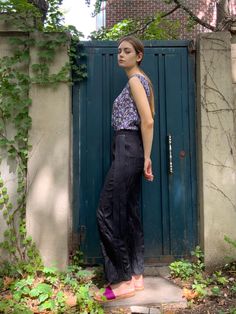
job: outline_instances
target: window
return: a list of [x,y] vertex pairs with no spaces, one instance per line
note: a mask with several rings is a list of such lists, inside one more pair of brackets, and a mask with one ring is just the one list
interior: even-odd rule
[[101,10],[99,14],[97,14],[96,19],[96,30],[98,30],[102,27],[105,27],[106,25],[106,9],[105,11],[106,5],[106,1],[102,1],[101,6]]

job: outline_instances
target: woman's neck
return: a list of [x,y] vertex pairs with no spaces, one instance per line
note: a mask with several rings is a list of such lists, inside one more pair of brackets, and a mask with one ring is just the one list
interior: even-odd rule
[[142,74],[141,69],[140,71],[139,67],[135,67],[130,69],[125,69],[125,71],[129,79],[132,75],[137,74]]

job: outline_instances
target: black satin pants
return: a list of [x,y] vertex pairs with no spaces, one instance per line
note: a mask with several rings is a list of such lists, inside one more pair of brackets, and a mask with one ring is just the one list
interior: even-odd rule
[[139,204],[141,179],[143,171],[144,159],[142,140],[140,131],[121,130],[115,133],[112,146],[112,163],[109,171],[106,177],[102,192],[101,193],[97,213],[97,219],[102,251],[104,259],[104,269],[106,280],[110,283],[115,283],[130,280],[133,274],[142,274],[144,269],[143,260],[144,245],[142,225],[140,218],[140,208]]

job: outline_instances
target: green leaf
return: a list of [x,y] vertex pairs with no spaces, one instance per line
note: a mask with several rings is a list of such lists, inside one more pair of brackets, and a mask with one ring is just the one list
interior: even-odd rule
[[221,290],[220,289],[218,286],[214,286],[211,290],[213,294],[213,295],[217,296],[220,295]]
[[39,306],[39,310],[41,311],[46,310],[53,310],[55,307],[55,301],[53,300],[48,300],[46,301]]
[[234,240],[228,237],[229,236],[224,236],[224,240],[230,244],[235,248],[236,248],[236,240]]
[[57,296],[58,299],[63,299],[65,296],[63,292],[61,291],[59,291],[56,296]]
[[23,287],[22,292],[24,295],[29,295],[30,291],[30,288],[28,286],[24,286],[26,287]]
[[55,267],[44,267],[43,272],[47,275],[56,275],[58,271],[59,270]]
[[31,276],[28,276],[27,279],[23,279],[16,282],[14,286],[16,287],[14,288],[20,289],[24,288],[22,287],[33,285],[31,284],[35,281],[34,280]]
[[13,293],[13,296],[14,300],[19,301],[20,301],[20,300],[22,296],[22,295],[21,291],[17,291]]
[[4,237],[9,237],[11,233],[9,229],[8,229],[4,231]]
[[231,291],[234,293],[236,293],[236,284],[231,287]]
[[38,299],[40,303],[41,303],[48,299],[49,297],[49,295],[47,294],[43,294],[39,295],[39,298]]
[[51,296],[53,291],[52,292],[52,288],[49,284],[43,283],[38,284],[33,290],[36,289],[39,293],[40,294],[44,293],[45,294],[49,294],[47,295]]
[[38,297],[40,294],[40,292],[36,289],[35,288],[31,290],[29,294],[31,298],[32,297]]
[[3,196],[4,201],[7,202],[9,199],[9,195],[7,194]]
[[7,146],[8,142],[6,139],[0,139],[0,147],[5,148]]
[[5,187],[3,187],[1,191],[2,191],[2,194],[7,194],[7,188]]
[[[16,248],[15,247],[11,247],[10,249],[10,253],[16,253]],[[14,240],[14,242],[15,242],[15,241]]]
[[8,203],[7,205],[7,209],[10,210],[14,207],[13,206],[12,203]]
[[27,236],[26,239],[27,244],[28,243],[32,242],[32,240],[33,240],[31,236]]

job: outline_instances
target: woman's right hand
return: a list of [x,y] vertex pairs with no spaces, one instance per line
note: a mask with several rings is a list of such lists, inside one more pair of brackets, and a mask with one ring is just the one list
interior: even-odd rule
[[145,179],[149,181],[153,181],[154,177],[153,173],[152,172],[152,163],[150,158],[145,158],[144,163],[144,175]]

